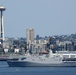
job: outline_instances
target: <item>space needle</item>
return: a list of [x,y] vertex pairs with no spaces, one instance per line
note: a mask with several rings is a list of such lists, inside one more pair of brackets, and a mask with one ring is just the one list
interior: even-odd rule
[[3,11],[7,10],[6,9],[4,6],[0,6],[0,14],[1,12],[0,17],[1,29],[1,42],[3,48],[4,35],[4,28],[3,15]]

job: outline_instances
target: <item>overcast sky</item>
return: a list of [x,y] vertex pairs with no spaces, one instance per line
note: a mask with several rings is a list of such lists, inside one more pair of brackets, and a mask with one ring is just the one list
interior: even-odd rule
[[4,21],[5,33],[5,37],[26,37],[26,29],[29,28],[34,28],[35,32],[35,37],[37,34],[43,37],[45,36],[58,35],[69,34],[76,33],[76,0],[0,0],[0,5],[4,5],[2,6],[6,7],[6,11],[4,11]]

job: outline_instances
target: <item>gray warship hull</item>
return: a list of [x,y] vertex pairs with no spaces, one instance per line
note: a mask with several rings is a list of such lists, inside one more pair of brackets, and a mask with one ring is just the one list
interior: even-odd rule
[[76,67],[76,58],[64,58],[61,56],[57,54],[55,55],[53,55],[51,49],[48,55],[28,55],[24,57],[21,57],[19,60],[15,61],[12,60],[8,61],[7,62],[10,68],[11,67]]
[[7,61],[7,62],[10,68],[11,67],[76,67],[76,62],[68,62],[56,63],[48,63],[50,64],[44,63],[37,63],[31,62],[25,61],[27,62],[23,61]]

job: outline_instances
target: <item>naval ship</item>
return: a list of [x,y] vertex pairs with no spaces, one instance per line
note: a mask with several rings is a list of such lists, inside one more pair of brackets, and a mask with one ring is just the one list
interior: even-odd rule
[[[24,56],[19,58],[19,60],[9,60],[7,62],[8,63],[9,67],[76,67],[76,57],[74,57],[74,54],[70,53],[69,55],[72,55],[68,57],[64,57],[65,55],[68,55],[68,54],[65,53],[64,56],[62,54],[56,53],[55,54],[52,53],[52,50],[49,51],[49,54],[43,54],[43,55],[30,55],[30,54],[28,54]],[[76,54],[75,55],[76,56]],[[71,56],[73,56],[71,57]]]

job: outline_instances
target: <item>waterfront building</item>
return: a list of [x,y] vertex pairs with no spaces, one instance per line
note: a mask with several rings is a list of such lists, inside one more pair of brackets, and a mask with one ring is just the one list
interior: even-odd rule
[[74,49],[74,44],[70,41],[64,41],[64,46],[65,50],[73,51]]
[[3,48],[7,48],[8,49],[10,45],[8,37],[7,39],[6,37],[3,44]]
[[37,53],[42,52],[46,50],[46,45],[48,41],[43,39],[41,39],[37,40],[31,41],[29,51],[30,49],[30,52],[34,54],[35,53],[39,54]]
[[19,48],[15,48],[14,51],[14,53],[19,53],[20,49]]

